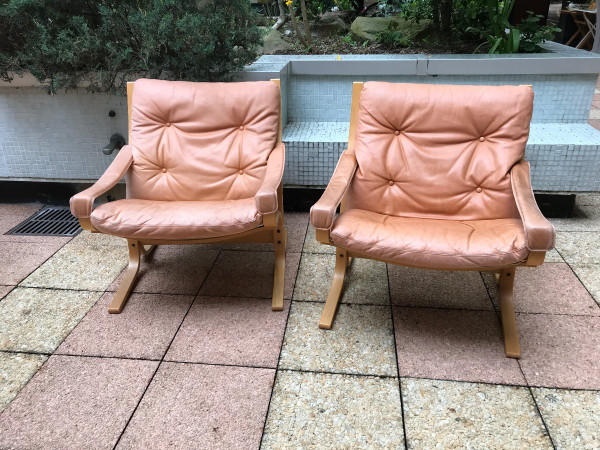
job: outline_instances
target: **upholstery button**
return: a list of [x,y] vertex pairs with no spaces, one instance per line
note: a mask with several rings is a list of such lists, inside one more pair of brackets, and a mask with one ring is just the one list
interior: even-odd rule
[[167,127],[170,127],[171,125],[172,124],[168,122],[164,125]]
[[482,191],[482,188],[481,187],[477,187],[476,191],[479,193],[483,192]]
[[240,126],[239,130],[240,128],[240,130],[244,130],[244,126]]
[[485,141],[485,137],[481,137],[479,138],[480,142],[481,142]]
[[400,133],[400,131],[398,130],[397,131],[396,129],[395,134],[397,137]]
[[244,171],[240,169],[238,173],[241,175],[245,172]]
[[166,167],[165,169],[164,167],[162,170],[163,173],[166,173],[167,171]]
[[391,180],[388,182],[389,186],[393,186],[394,185],[394,181]]

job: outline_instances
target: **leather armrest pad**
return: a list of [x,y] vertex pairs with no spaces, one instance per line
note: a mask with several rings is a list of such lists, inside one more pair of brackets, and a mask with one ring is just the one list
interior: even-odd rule
[[267,169],[261,186],[255,196],[255,204],[258,211],[262,214],[267,214],[274,213],[278,208],[277,190],[282,181],[285,164],[285,147],[283,141],[273,149],[267,161]]

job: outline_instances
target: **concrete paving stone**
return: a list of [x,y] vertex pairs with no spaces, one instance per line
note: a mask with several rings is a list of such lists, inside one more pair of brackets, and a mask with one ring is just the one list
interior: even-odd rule
[[[384,305],[389,304],[388,280],[385,263],[367,259],[353,259],[351,266],[347,269],[342,294],[341,303],[371,304]],[[306,300],[324,302],[326,301],[334,274],[335,262],[335,256],[326,254],[319,254],[303,253],[301,261],[293,297],[294,300]]]
[[326,245],[321,243],[316,240],[315,228],[309,224],[304,242],[303,252],[308,253],[322,253],[335,254],[335,247],[330,245]]
[[57,350],[57,354],[154,359],[161,359],[165,353],[194,298],[194,296],[154,294],[132,294],[120,314],[108,314],[108,307],[114,293],[106,293],[102,297],[76,327]]
[[600,231],[600,205],[586,205],[576,204],[574,211],[574,217],[570,218],[553,218],[549,219],[557,231]]
[[600,263],[600,232],[558,232],[556,238],[556,248],[566,262],[570,264],[596,264]]
[[268,407],[275,374],[275,370],[258,368],[214,366],[172,363],[166,362],[161,365],[117,447],[121,449],[173,448],[184,449],[241,449],[258,448]]
[[361,305],[340,305],[332,330],[324,330],[317,327],[323,308],[323,304],[304,302],[293,302],[280,357],[279,367],[286,369],[304,370],[358,374],[395,376],[397,373],[394,349],[391,314],[389,307]]
[[408,449],[434,448],[495,449],[552,449],[552,445],[528,389],[518,387],[406,378],[401,380]]
[[64,245],[66,241],[56,240],[42,244],[38,243],[28,243],[12,241],[0,241],[0,261],[3,261],[0,265],[0,282],[4,285],[14,285],[18,284],[29,275],[33,272]]
[[335,448],[364,448],[399,449],[404,447],[401,404],[397,379],[333,374],[279,371],[272,398],[261,449]]
[[62,248],[23,281],[21,286],[101,291],[105,291],[128,263],[128,252],[126,246],[101,245],[74,245],[70,243]]
[[[274,255],[264,252],[245,252],[223,250],[219,255],[201,290],[199,295],[217,297],[221,296],[234,297],[267,298],[272,298],[274,269]],[[284,298],[291,299],[300,259],[300,253],[287,253],[285,275]]]
[[0,448],[21,449],[112,449],[139,401],[159,362],[108,358],[92,358],[61,356],[54,355],[50,358],[0,416]]
[[4,410],[48,358],[46,355],[40,355],[20,353],[10,353],[0,352],[0,413]]
[[11,286],[7,285],[7,286],[0,285],[0,300],[4,298],[15,286]]
[[16,288],[4,299],[0,303],[0,350],[41,352],[52,353],[84,316],[100,297],[102,293],[94,292],[26,288]]
[[424,270],[388,265],[392,304],[402,306],[432,307],[483,310],[492,310],[492,305],[488,293],[479,273],[465,271],[459,272]]
[[44,206],[38,203],[0,203],[0,238],[7,240],[8,236],[4,236],[4,234],[32,215]]
[[266,299],[198,297],[184,321],[165,358],[169,361],[176,361],[266,367],[276,368],[280,351],[290,305],[290,301],[284,301],[284,311],[271,311],[271,300]]
[[581,282],[599,305],[600,305],[600,264],[572,264],[571,268]]
[[590,450],[600,448],[600,391],[595,391],[533,388],[532,391],[550,434],[557,449],[583,449]]
[[522,353],[520,364],[528,384],[533,386],[581,389],[600,389],[600,317],[580,316],[560,316],[533,314],[517,314],[517,321]]
[[[137,279],[132,292],[143,293],[177,294],[196,295],[218,255],[218,251],[213,249],[207,249],[200,245],[166,245],[157,247],[151,257],[142,257]],[[124,270],[107,289],[116,292],[125,274]]]
[[399,371],[401,376],[479,382],[524,385],[525,381],[516,360],[505,356],[502,332],[498,317],[494,311],[475,311],[421,308],[394,307],[394,320]]

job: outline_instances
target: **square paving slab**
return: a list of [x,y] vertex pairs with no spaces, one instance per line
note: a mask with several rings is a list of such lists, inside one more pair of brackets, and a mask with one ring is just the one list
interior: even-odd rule
[[458,272],[425,270],[389,265],[388,268],[392,301],[393,305],[483,310],[491,310],[492,306],[489,296],[479,272],[470,272],[466,271]]
[[321,243],[316,240],[316,235],[314,227],[309,224],[304,242],[303,252],[310,253],[323,253],[334,254],[336,250],[334,246],[330,245],[326,245]]
[[293,302],[282,349],[279,368],[290,369],[376,375],[396,376],[397,372],[395,359],[391,315],[389,307],[360,305],[340,305],[332,330],[324,330],[317,327],[324,304],[304,302]]
[[158,363],[149,361],[89,358],[61,356],[52,356],[47,362],[0,416],[0,448],[31,449],[85,448],[112,449],[144,391]]
[[570,264],[600,264],[600,232],[558,232],[556,238],[556,248],[566,262]]
[[66,242],[61,239],[56,239],[43,244],[37,243],[27,243],[11,241],[0,241],[0,262],[0,282],[4,285],[14,285],[18,284],[41,265],[56,253]]
[[19,353],[10,353],[0,352],[0,412],[5,409],[12,400],[44,363],[48,357],[44,355],[38,355]]
[[574,264],[570,266],[575,273],[579,280],[593,297],[598,305],[600,305],[600,264]]
[[4,298],[15,286],[4,286],[0,285],[0,300]]
[[[218,255],[218,251],[205,248],[200,245],[166,245],[158,246],[150,257],[142,257],[137,279],[132,292],[146,293],[179,294],[196,295],[200,288]],[[123,271],[107,290],[116,291],[122,281],[125,271]]]
[[404,442],[401,405],[397,378],[361,377],[357,376],[279,371],[270,407],[261,448],[266,449],[335,448],[383,448],[387,449],[404,448]]
[[42,289],[30,288],[16,288],[4,299],[0,303],[0,350],[43,352],[50,353],[54,351],[100,297],[102,293],[92,292]]
[[517,324],[520,336],[522,355],[520,364],[528,383],[533,386],[587,389],[600,389],[600,317],[572,316],[560,316],[533,314],[518,314],[517,319]]
[[[353,259],[351,266],[347,269],[342,294],[341,303],[353,303],[385,305],[389,305],[389,295],[386,264],[378,261],[363,259]],[[306,300],[324,302],[326,301],[334,274],[335,260],[335,255],[303,253],[293,298],[297,300]]]
[[161,359],[166,351],[193,300],[194,296],[154,294],[132,294],[120,314],[108,314],[108,307],[114,293],[106,293],[96,304],[57,350],[57,353],[77,355],[117,357],[152,359]]
[[408,449],[445,448],[552,449],[552,445],[528,389],[519,387],[501,386],[409,378],[401,381]]
[[[218,296],[264,298],[272,298],[274,269],[274,253],[262,252],[232,251],[222,250],[200,292],[204,296]],[[300,253],[286,253],[286,260],[284,298],[291,299],[300,259]]]
[[161,365],[117,447],[119,449],[178,448],[201,449],[241,449],[258,448],[268,407],[275,371],[267,369],[167,363]]
[[400,376],[510,384],[526,384],[516,359],[505,358],[502,332],[498,317],[494,311],[473,311],[394,307],[394,320]]
[[290,301],[284,301],[284,311],[271,311],[271,300],[210,297],[198,297],[191,309],[164,359],[171,361],[196,362],[214,364],[243,365],[276,368],[290,305]]
[[532,391],[542,415],[549,430],[557,449],[595,449],[600,448],[600,391],[594,391],[533,388]]

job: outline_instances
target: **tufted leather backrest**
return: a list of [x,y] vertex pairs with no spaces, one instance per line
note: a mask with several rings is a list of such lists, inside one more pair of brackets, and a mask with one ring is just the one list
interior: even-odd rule
[[175,82],[158,80],[140,79],[134,85],[132,101],[130,142],[133,147],[133,164],[127,175],[128,198],[171,201],[184,200],[220,200],[249,198],[254,196],[260,187],[266,171],[267,160],[276,143],[279,122],[280,96],[278,87],[272,82],[214,83]]
[[519,217],[511,187],[509,171],[523,156],[528,136],[533,104],[533,91],[528,86],[469,86],[396,84],[380,82],[366,82],[361,94],[355,149],[358,167],[348,192],[347,202],[348,208],[362,209],[395,216],[465,220],[489,219]]

